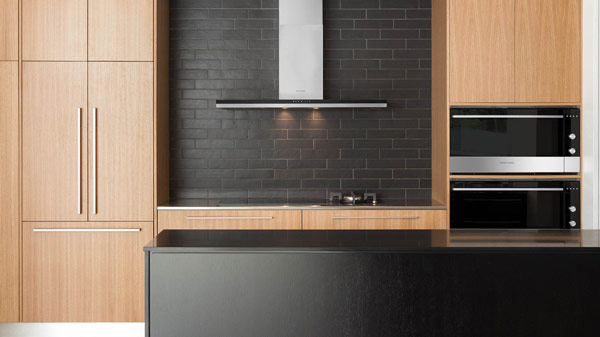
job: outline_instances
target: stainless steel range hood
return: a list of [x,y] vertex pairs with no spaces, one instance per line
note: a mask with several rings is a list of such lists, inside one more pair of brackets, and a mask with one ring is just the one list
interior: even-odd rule
[[357,108],[386,108],[388,103],[384,100],[323,100],[323,9],[322,0],[279,0],[279,100],[217,100],[216,108]]

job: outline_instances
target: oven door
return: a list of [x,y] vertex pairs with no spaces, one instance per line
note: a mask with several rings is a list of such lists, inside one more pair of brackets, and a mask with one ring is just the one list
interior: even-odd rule
[[451,181],[450,228],[487,229],[570,229],[579,228],[579,182],[547,181]]
[[496,108],[464,107],[466,108],[451,108],[450,129],[450,169],[452,173],[579,173],[579,132],[578,113],[577,108]]

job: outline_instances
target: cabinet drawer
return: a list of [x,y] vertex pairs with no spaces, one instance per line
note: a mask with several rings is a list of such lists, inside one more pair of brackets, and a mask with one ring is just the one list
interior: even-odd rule
[[284,229],[301,229],[302,219],[300,210],[195,210],[191,211],[171,210],[160,210],[158,217],[158,222],[159,230],[168,229],[261,229],[269,230]]
[[144,321],[144,256],[142,248],[153,236],[152,222],[140,223],[94,223],[84,222],[50,223],[23,222],[23,322],[135,322]]
[[338,230],[350,229],[446,229],[446,210],[308,210],[303,212],[303,229],[313,230],[318,229]]

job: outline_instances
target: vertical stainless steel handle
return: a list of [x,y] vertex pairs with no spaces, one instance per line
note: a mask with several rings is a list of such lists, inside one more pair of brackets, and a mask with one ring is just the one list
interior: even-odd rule
[[77,201],[77,210],[78,208],[77,215],[82,213],[81,207],[82,201],[81,202],[82,197],[81,184],[81,169],[82,171],[81,164],[81,132],[82,134],[81,126],[81,122],[82,108],[78,108],[77,111],[78,112],[77,119],[78,124],[77,131],[77,196],[78,194]]
[[93,206],[92,213],[97,215],[97,108],[93,108],[93,117],[92,115],[93,123],[93,158],[92,156],[93,162],[92,166],[93,174],[93,183],[92,181],[93,189]]

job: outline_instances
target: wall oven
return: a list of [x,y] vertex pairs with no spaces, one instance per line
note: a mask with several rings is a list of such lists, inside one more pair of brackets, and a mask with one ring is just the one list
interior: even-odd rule
[[579,108],[575,107],[453,107],[450,111],[450,173],[473,174],[488,174],[492,173],[515,174],[535,173],[552,174],[578,173],[580,169],[580,131]]
[[576,229],[580,228],[580,204],[579,181],[531,180],[513,180],[509,181],[491,180],[470,180],[466,181],[452,181],[450,195],[450,228],[481,229]]

